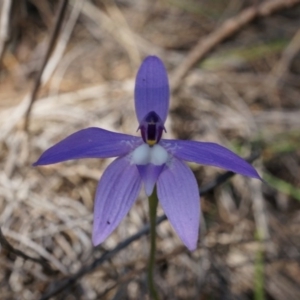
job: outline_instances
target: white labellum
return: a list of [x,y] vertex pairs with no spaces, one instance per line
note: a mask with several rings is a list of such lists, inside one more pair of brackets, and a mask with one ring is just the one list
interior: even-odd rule
[[161,146],[157,144],[151,147],[147,144],[142,144],[133,151],[132,156],[132,163],[138,165],[145,165],[150,163],[159,166],[165,164],[168,160],[169,156],[167,151]]

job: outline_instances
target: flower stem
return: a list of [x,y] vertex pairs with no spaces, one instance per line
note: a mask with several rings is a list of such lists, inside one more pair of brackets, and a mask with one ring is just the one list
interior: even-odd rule
[[148,200],[149,204],[150,229],[150,244],[151,242],[150,248],[149,259],[148,270],[147,275],[149,292],[152,299],[157,300],[159,299],[158,294],[155,287],[154,280],[153,276],[155,263],[156,241],[156,215],[158,200],[156,191],[156,187],[155,187],[153,193],[149,196]]

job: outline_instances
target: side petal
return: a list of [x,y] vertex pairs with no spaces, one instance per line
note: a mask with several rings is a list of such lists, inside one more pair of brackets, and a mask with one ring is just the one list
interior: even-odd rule
[[140,176],[144,184],[146,195],[149,196],[152,194],[154,187],[159,177],[165,166],[164,164],[162,165],[146,164],[148,165],[136,165],[138,169]]
[[185,163],[173,157],[169,165],[161,174],[157,183],[157,188],[158,198],[164,211],[173,227],[182,241],[190,251],[196,250],[200,220],[200,200],[199,191],[196,180],[191,170],[187,167]]
[[138,71],[135,84],[135,108],[137,116],[139,123],[141,123],[147,114],[152,111],[159,115],[160,118],[164,123],[167,117],[169,106],[169,98],[170,94],[168,78],[166,70],[162,61],[158,57],[154,56],[148,56],[143,62]]
[[96,128],[92,127],[78,131],[59,142],[44,152],[38,160],[32,166],[42,165],[46,165],[60,162],[73,159],[90,158],[103,158],[121,156],[126,154],[138,145],[142,143],[142,139],[141,138],[128,135],[111,132],[100,128]]
[[136,199],[141,187],[141,180],[137,169],[135,165],[131,165],[128,157],[126,155],[125,157],[119,158],[112,162],[106,170],[101,178],[97,188],[94,206],[94,218],[92,240],[95,246],[99,244],[105,240],[117,226],[126,215]]
[[262,179],[252,165],[247,162],[236,154],[228,149],[220,145],[214,143],[204,142],[191,141],[179,140],[164,140],[160,142],[164,148],[178,158],[183,160],[197,163],[205,165],[209,165],[226,169],[239,174],[255,178]]

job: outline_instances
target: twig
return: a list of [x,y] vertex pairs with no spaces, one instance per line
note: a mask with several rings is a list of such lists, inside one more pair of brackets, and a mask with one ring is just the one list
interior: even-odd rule
[[57,274],[57,271],[52,269],[48,262],[44,259],[42,258],[35,258],[33,257],[28,255],[20,250],[14,248],[6,239],[2,232],[2,230],[0,227],[0,244],[4,250],[5,248],[9,253],[13,253],[13,254],[26,260],[30,260],[39,264],[42,266],[46,273],[51,274]]
[[251,22],[256,18],[261,17],[265,17],[271,14],[286,8],[290,8],[295,5],[300,3],[300,0],[276,0],[272,1],[265,1],[258,5],[245,9],[236,16],[229,19],[222,24],[214,31],[205,37],[199,40],[199,41],[182,62],[175,70],[172,75],[171,85],[173,92],[177,89],[182,79],[194,65],[204,58],[209,52],[226,39],[240,31],[243,27]]
[[[128,246],[133,242],[139,239],[150,232],[150,226],[151,225],[147,224],[138,232],[120,243],[113,249],[104,253],[100,258],[96,259],[89,265],[83,267],[75,274],[64,280],[59,284],[52,285],[56,287],[44,294],[39,300],[46,300],[62,292],[62,291],[76,283],[76,281],[85,275],[93,271],[102,264],[106,261],[110,259],[119,252],[124,249]],[[226,180],[235,175],[236,174],[230,171],[217,177],[215,180],[201,188],[200,195],[202,196],[212,191],[216,187],[220,185],[226,181]],[[248,162],[252,162],[259,157],[259,153],[257,152],[251,155],[247,160]],[[167,219],[166,215],[162,215],[156,219],[156,225],[158,225]]]
[[[106,296],[109,292],[115,288],[120,284],[123,284],[128,282],[141,273],[144,272],[147,267],[146,261],[143,266],[138,268],[131,271],[117,279],[117,281],[115,282],[110,286],[106,288],[103,292],[98,295],[98,299],[102,299],[102,297]],[[168,259],[175,257],[187,251],[186,247],[182,245],[181,245],[174,249],[170,252],[166,254],[160,255],[155,261],[156,265],[161,263],[167,260]]]
[[35,81],[34,84],[33,88],[30,94],[30,101],[26,111],[25,116],[24,130],[27,131],[29,123],[29,116],[39,88],[40,87],[42,75],[55,45],[55,42],[57,38],[63,21],[68,3],[68,0],[61,0],[57,11],[57,14],[54,26],[50,36],[49,43],[41,66]]
[[5,51],[6,45],[9,39],[9,27],[10,15],[12,4],[12,0],[4,0],[2,4],[1,14],[0,25],[0,63],[1,61]]

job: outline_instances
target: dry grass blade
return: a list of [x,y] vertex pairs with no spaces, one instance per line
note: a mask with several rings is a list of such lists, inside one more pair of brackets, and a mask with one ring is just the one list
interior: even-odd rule
[[[182,300],[199,298],[208,299],[246,299],[253,296],[258,287],[265,292],[266,298],[279,299],[299,298],[300,274],[299,212],[300,182],[299,123],[300,99],[298,37],[300,22],[300,7],[297,1],[218,0],[214,1],[175,0],[164,2],[122,0],[114,2],[71,0],[51,54],[44,69],[36,99],[30,113],[30,135],[23,130],[24,116],[30,103],[30,89],[44,59],[49,34],[55,22],[56,12],[60,0],[52,1],[25,0],[12,2],[9,24],[9,38],[2,61],[4,67],[0,72],[0,223],[3,233],[1,241],[0,270],[1,300],[53,298],[58,299],[144,299],[148,297],[145,274],[145,262],[148,255],[148,207],[143,190],[133,207],[112,234],[98,247],[93,247],[91,237],[95,191],[100,178],[112,159],[88,159],[34,168],[30,165],[47,149],[74,132],[89,127],[97,127],[116,132],[136,135],[137,123],[134,108],[134,78],[139,62],[146,55],[159,55],[168,70],[175,70],[199,47],[193,62],[184,72],[182,83],[173,94],[164,138],[200,141],[218,143],[230,149],[242,157],[246,157],[256,149],[261,149],[260,159],[256,163],[260,174],[270,185],[252,181],[245,177],[228,172],[221,176],[218,168],[189,163],[199,186],[205,188],[201,192],[201,219],[199,245],[193,253],[187,251],[159,207],[157,233],[157,265],[155,269],[155,278],[161,298]],[[272,72],[284,62],[279,84],[274,88],[276,77]],[[265,271],[257,275],[256,265]],[[200,67],[195,67],[195,60],[201,62]],[[280,101],[280,106],[276,107],[276,96]]]
[[1,63],[2,59],[5,49],[7,42],[9,39],[9,23],[11,10],[12,4],[12,0],[6,0],[2,1],[1,11],[0,22],[0,61]]
[[300,49],[300,30],[298,30],[289,44],[282,53],[281,58],[278,62],[273,68],[270,75],[275,78],[274,82],[275,86],[278,85],[283,76],[287,73],[290,68],[292,62],[296,55],[299,53]]
[[[68,274],[68,272],[66,268],[52,255],[42,247],[28,238],[16,232],[14,232],[5,228],[1,228],[3,229],[5,235],[17,241],[19,241],[28,247],[33,250],[42,257],[50,262],[63,274]],[[14,254],[16,254],[20,255],[20,252],[14,250]]]
[[51,268],[51,267],[45,259],[41,258],[36,258],[28,255],[22,251],[19,250],[14,248],[6,239],[2,232],[1,227],[0,230],[0,244],[2,247],[2,249],[4,249],[10,253],[16,254],[15,255],[23,258],[26,260],[30,260],[39,264],[43,267],[46,273],[48,273],[53,274],[57,272]]
[[27,130],[29,121],[30,112],[36,97],[39,88],[42,80],[42,76],[45,68],[52,52],[62,24],[63,22],[67,7],[68,3],[68,0],[61,0],[59,6],[57,10],[57,15],[53,29],[50,36],[49,41],[45,55],[43,61],[31,92],[29,95],[29,103],[25,113],[25,118],[24,129]]

